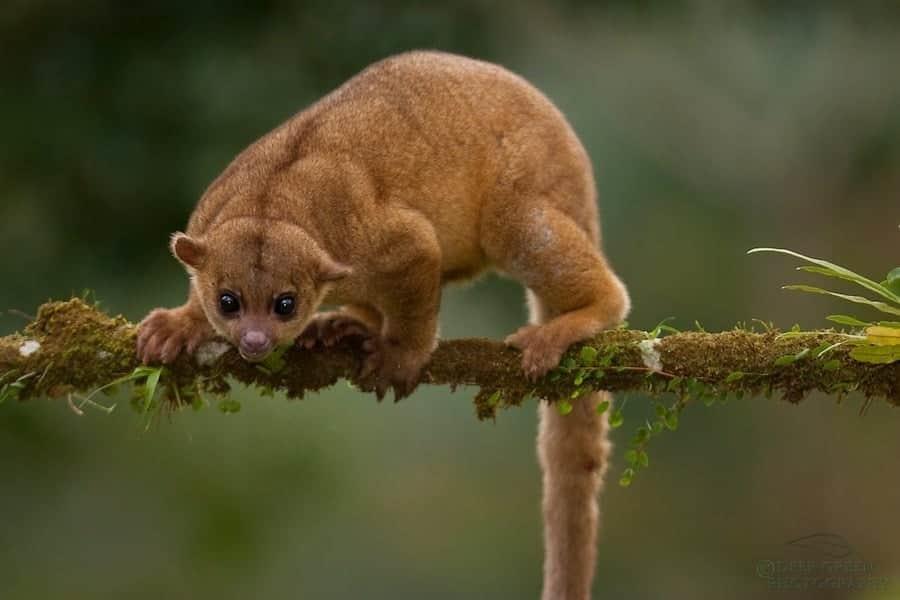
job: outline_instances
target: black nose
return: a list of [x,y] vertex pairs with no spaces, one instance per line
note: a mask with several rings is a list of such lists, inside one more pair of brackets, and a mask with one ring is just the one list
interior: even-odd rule
[[239,347],[240,352],[244,358],[251,360],[257,360],[265,357],[269,352],[273,345],[272,339],[265,333],[259,330],[248,330],[242,334]]

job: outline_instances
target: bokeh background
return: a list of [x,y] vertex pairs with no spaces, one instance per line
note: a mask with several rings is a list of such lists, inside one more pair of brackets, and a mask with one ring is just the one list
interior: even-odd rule
[[[724,329],[755,317],[810,328],[827,325],[822,317],[847,307],[779,290],[780,284],[804,279],[783,256],[744,254],[752,246],[778,245],[834,260],[878,278],[898,263],[900,208],[900,5],[893,1],[797,2],[744,1],[488,2],[207,1],[7,0],[0,7],[0,308],[31,312],[40,302],[92,289],[107,309],[137,320],[152,307],[180,303],[187,280],[166,249],[167,234],[182,227],[202,190],[240,149],[371,62],[407,48],[439,48],[499,62],[531,79],[567,113],[594,160],[601,194],[605,247],[634,297],[633,326],[647,328],[672,315],[676,326]],[[0,405],[0,599],[60,598],[335,598],[536,599],[540,585],[539,479],[533,451],[535,407],[507,411],[491,424],[476,422],[469,390],[423,389],[402,404],[383,404],[341,385],[296,403],[240,390],[241,413],[185,412],[147,432],[124,400],[110,416],[94,410],[79,418],[60,401]],[[798,407],[758,397],[715,408],[689,407],[678,432],[654,440],[650,467],[627,490],[616,485],[629,432],[650,410],[638,395],[629,400],[606,492],[596,598],[900,598],[900,486],[897,475],[900,414],[878,403],[859,418],[860,398],[812,397]],[[444,293],[442,335],[502,337],[526,319],[521,290],[513,282],[491,277]],[[821,548],[797,548],[790,540],[822,532],[842,537],[874,582],[857,589],[771,591],[765,576],[767,561],[826,560]],[[0,334],[23,327],[20,314],[3,313]]]

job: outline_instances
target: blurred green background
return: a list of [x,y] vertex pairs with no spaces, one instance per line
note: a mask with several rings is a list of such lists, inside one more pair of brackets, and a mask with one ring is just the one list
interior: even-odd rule
[[[783,256],[744,254],[758,244],[788,247],[880,277],[898,262],[900,210],[900,6],[895,2],[745,2],[685,1],[385,3],[269,0],[125,3],[106,0],[8,0],[0,6],[0,257],[0,308],[32,312],[41,301],[93,289],[105,308],[137,320],[152,307],[180,303],[187,280],[166,249],[167,234],[183,226],[203,188],[246,145],[368,64],[398,51],[428,46],[496,61],[528,77],[564,109],[593,157],[599,183],[606,251],[633,294],[632,326],[647,328],[672,315],[676,326],[722,329],[755,317],[812,328],[843,306],[778,290],[782,283],[804,279]],[[537,599],[540,586],[539,478],[533,452],[534,407],[504,412],[494,424],[475,421],[470,390],[422,389],[402,404],[382,404],[341,385],[296,403],[240,390],[241,414],[183,413],[147,432],[124,400],[113,414],[74,415],[62,401],[0,406],[0,599],[58,598],[436,598]],[[686,410],[679,431],[653,442],[650,468],[627,490],[616,485],[628,436],[649,405],[636,396],[628,405],[602,507],[605,514],[595,590],[596,598],[900,598],[900,487],[893,459],[900,453],[900,416],[879,403],[859,418],[860,397],[843,403],[816,395],[798,407],[760,398]],[[767,561],[826,560],[820,549],[799,549],[785,542],[818,532],[842,535],[874,581],[858,589],[772,590],[758,571]],[[444,292],[442,335],[503,337],[526,319],[520,288],[512,282],[492,277]],[[22,327],[20,315],[3,313],[0,334]]]

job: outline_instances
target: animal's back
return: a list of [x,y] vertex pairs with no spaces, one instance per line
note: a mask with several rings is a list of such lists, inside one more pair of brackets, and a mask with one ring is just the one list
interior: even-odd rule
[[498,65],[441,52],[417,51],[394,56],[372,65],[247,148],[208,189],[192,219],[189,233],[198,233],[244,207],[231,201],[272,188],[272,180],[301,160],[327,161],[339,172],[346,165],[362,171],[368,180],[373,202],[405,205],[425,214],[435,228],[449,271],[475,272],[486,262],[480,236],[484,214],[522,211],[522,201],[539,194],[573,220],[596,241],[598,231],[594,185],[590,162],[579,140],[560,111],[536,87]]
[[320,114],[348,144],[347,150],[362,157],[390,198],[408,203],[427,213],[435,213],[437,223],[452,222],[451,213],[465,207],[481,206],[493,200],[515,203],[515,198],[525,193],[546,193],[554,204],[594,234],[596,230],[595,190],[591,166],[585,150],[564,116],[546,96],[518,75],[491,63],[440,52],[418,51],[394,56],[369,67],[323,100]]

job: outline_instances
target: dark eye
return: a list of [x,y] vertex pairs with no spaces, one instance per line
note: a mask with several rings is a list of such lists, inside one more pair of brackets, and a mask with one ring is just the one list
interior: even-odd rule
[[220,295],[219,300],[219,307],[222,313],[226,315],[231,315],[240,310],[240,304],[236,296],[231,293],[225,292]]
[[282,295],[275,300],[273,309],[275,313],[281,316],[289,316],[293,314],[295,309],[295,298],[290,295]]

